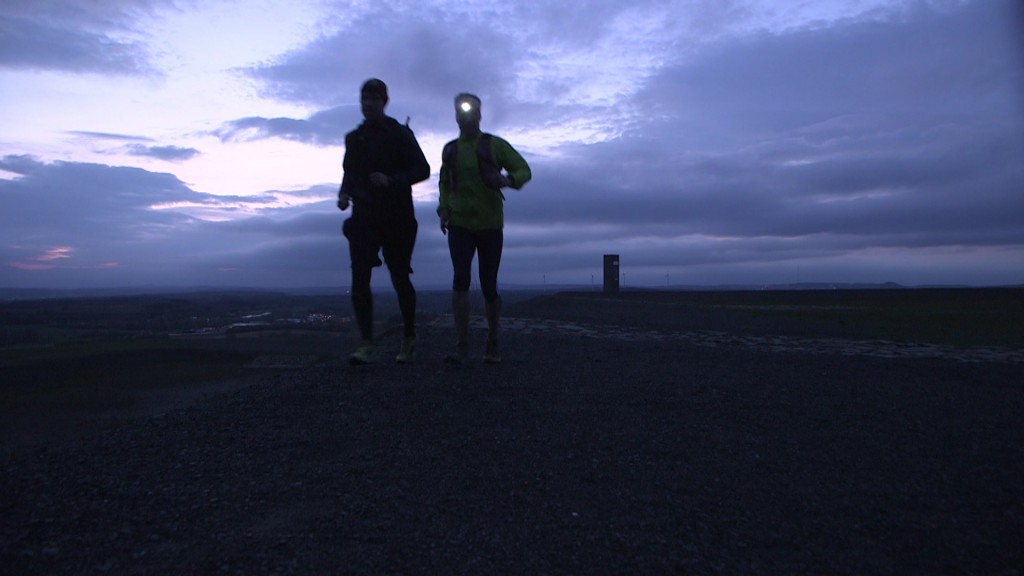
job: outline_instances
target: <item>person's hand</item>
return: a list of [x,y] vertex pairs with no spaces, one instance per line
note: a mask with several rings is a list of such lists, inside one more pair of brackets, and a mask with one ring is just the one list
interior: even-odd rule
[[513,187],[514,183],[511,175],[505,174],[500,174],[500,187],[504,188],[509,187]]
[[337,204],[339,210],[344,211],[348,208],[351,202],[351,198],[348,194],[343,194],[339,196]]
[[372,185],[378,187],[385,187],[390,186],[391,182],[391,178],[385,174],[379,172],[375,172],[370,174],[369,178]]
[[450,212],[448,209],[444,209],[439,212],[440,224],[440,228],[443,235],[446,235],[450,224]]

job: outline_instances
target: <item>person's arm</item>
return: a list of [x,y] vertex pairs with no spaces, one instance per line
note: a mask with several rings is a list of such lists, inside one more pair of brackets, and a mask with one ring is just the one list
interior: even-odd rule
[[500,168],[507,172],[505,179],[509,187],[518,190],[524,185],[532,179],[532,172],[528,164],[522,156],[506,141],[500,138],[493,138],[492,143],[492,149],[494,156],[496,162]]
[[425,180],[430,177],[430,167],[411,129],[405,126],[400,126],[404,137],[403,148],[404,170],[397,173],[389,175],[390,185],[409,186]]
[[343,158],[343,174],[342,181],[339,188],[337,206],[341,211],[345,211],[351,203],[352,195],[351,190],[352,184],[350,176],[351,172],[351,167],[349,159],[349,139],[346,135],[346,151]]
[[440,227],[443,234],[446,234],[450,223],[450,210],[449,199],[451,191],[450,188],[450,181],[448,171],[451,168],[443,161],[440,169],[439,186],[439,202],[437,211],[440,221]]

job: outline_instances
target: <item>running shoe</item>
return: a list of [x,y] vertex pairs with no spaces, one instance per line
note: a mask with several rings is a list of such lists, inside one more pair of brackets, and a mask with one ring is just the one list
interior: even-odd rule
[[488,339],[483,358],[483,362],[492,364],[501,362],[501,357],[499,352],[497,340]]
[[354,365],[362,365],[369,364],[372,360],[374,349],[374,345],[372,342],[362,341],[355,351],[349,356],[349,364]]
[[444,364],[455,365],[459,365],[464,364],[468,356],[468,343],[457,343],[454,352],[447,355],[444,359]]
[[396,357],[396,362],[401,363],[408,363],[415,359],[415,337],[404,337],[401,350]]

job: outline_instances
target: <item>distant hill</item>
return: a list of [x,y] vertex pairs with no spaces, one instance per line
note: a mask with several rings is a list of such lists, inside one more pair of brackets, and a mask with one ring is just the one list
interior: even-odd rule
[[[77,289],[42,289],[0,288],[0,301],[33,300],[77,298],[96,298],[145,295],[200,294],[208,293],[227,294],[280,294],[302,296],[318,296],[345,295],[349,292],[346,286],[294,288],[211,287],[207,286],[185,287],[170,287],[144,286],[136,287]],[[622,286],[619,291],[747,291],[864,290],[981,288],[980,286],[958,285],[925,285],[905,286],[894,282],[876,283],[817,283],[763,284],[676,285],[662,286]],[[603,291],[603,285],[577,284],[557,284],[527,285],[502,283],[499,288],[506,293],[539,293]],[[449,292],[450,286],[429,285],[416,287],[419,292]],[[1024,284],[1002,286],[987,286],[991,288],[1024,288]],[[382,287],[379,291],[383,297],[390,293],[388,289]]]

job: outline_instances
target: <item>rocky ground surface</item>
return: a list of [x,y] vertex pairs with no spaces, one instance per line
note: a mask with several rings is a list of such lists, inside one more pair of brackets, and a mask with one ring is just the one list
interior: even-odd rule
[[681,311],[668,304],[562,296],[509,305],[501,365],[480,364],[483,330],[477,322],[474,361],[456,369],[441,364],[452,335],[443,322],[422,326],[416,363],[396,366],[397,334],[384,335],[377,365],[349,367],[340,342],[326,338],[232,343],[260,352],[238,378],[155,398],[94,426],[13,441],[7,435],[0,484],[0,574],[333,574],[337,573],[554,574],[1024,574],[1024,392],[1020,350],[964,350],[876,341],[812,323],[770,321],[735,310]]

